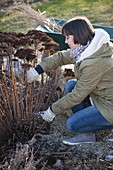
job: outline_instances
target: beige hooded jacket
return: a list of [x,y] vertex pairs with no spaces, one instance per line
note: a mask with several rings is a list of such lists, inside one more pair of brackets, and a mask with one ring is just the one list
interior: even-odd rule
[[81,56],[77,62],[78,63],[74,63],[72,58],[70,56],[70,50],[63,51],[53,55],[43,60],[40,64],[44,71],[50,71],[51,69],[55,69],[60,66],[73,63],[74,65],[75,74],[77,79],[77,84],[73,90],[68,94],[63,97],[52,104],[52,111],[55,113],[61,113],[66,110],[71,108],[76,105],[80,103],[89,95],[91,96],[93,103],[95,106],[100,112],[109,122],[113,123],[113,45],[111,41],[110,43],[110,38],[108,33],[101,29],[95,29],[95,35],[92,41],[88,47],[82,52]]

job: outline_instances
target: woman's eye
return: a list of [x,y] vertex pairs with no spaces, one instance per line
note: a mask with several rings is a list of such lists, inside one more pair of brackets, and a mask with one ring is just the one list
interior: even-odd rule
[[69,39],[69,37],[66,37],[66,39]]

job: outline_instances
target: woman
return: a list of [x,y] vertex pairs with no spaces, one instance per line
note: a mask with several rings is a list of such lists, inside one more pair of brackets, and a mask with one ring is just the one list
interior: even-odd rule
[[[113,127],[113,57],[113,45],[110,41],[109,34],[102,29],[94,29],[92,25],[89,20],[85,17],[75,17],[64,24],[62,28],[62,33],[65,37],[65,43],[71,48],[67,50],[59,52],[45,59],[35,68],[30,69],[27,74],[28,82],[30,83],[37,79],[41,73],[55,69],[60,66],[68,64],[74,64],[74,69],[76,77],[75,77],[77,81],[73,81],[67,82],[65,87],[67,94],[57,101],[50,106],[46,111],[40,112],[40,114],[44,120],[49,122],[52,121],[55,116],[55,114],[59,114],[63,112],[68,109],[72,108],[73,113],[67,120],[66,125],[67,129],[76,133],[74,137],[67,139],[63,141],[64,144],[75,145],[79,143],[90,143],[95,142],[95,136],[94,132],[101,130],[112,129]],[[89,101],[89,96],[91,100],[91,104]],[[89,105],[86,101],[88,101]]]

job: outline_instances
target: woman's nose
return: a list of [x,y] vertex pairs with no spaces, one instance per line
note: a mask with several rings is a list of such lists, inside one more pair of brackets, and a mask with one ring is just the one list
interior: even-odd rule
[[65,42],[67,45],[67,40],[65,38]]

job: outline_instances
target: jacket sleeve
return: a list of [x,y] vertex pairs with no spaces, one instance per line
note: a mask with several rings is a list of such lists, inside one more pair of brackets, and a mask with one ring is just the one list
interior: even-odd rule
[[64,50],[62,51],[61,51],[52,55],[52,56],[46,58],[42,60],[40,64],[39,64],[45,72],[48,71],[52,71],[50,70],[55,69],[63,65],[69,64],[73,64],[73,60],[70,56],[70,50]]
[[72,108],[72,107],[77,105],[83,101],[97,86],[103,75],[101,68],[102,69],[101,67],[99,68],[98,64],[94,63],[94,64],[87,66],[82,67],[84,68],[78,68],[81,69],[81,74],[80,78],[77,82],[76,86],[75,87],[72,91],[72,92],[69,93],[60,99],[56,101],[56,102],[52,104],[52,111],[55,113],[61,113],[66,110]]

